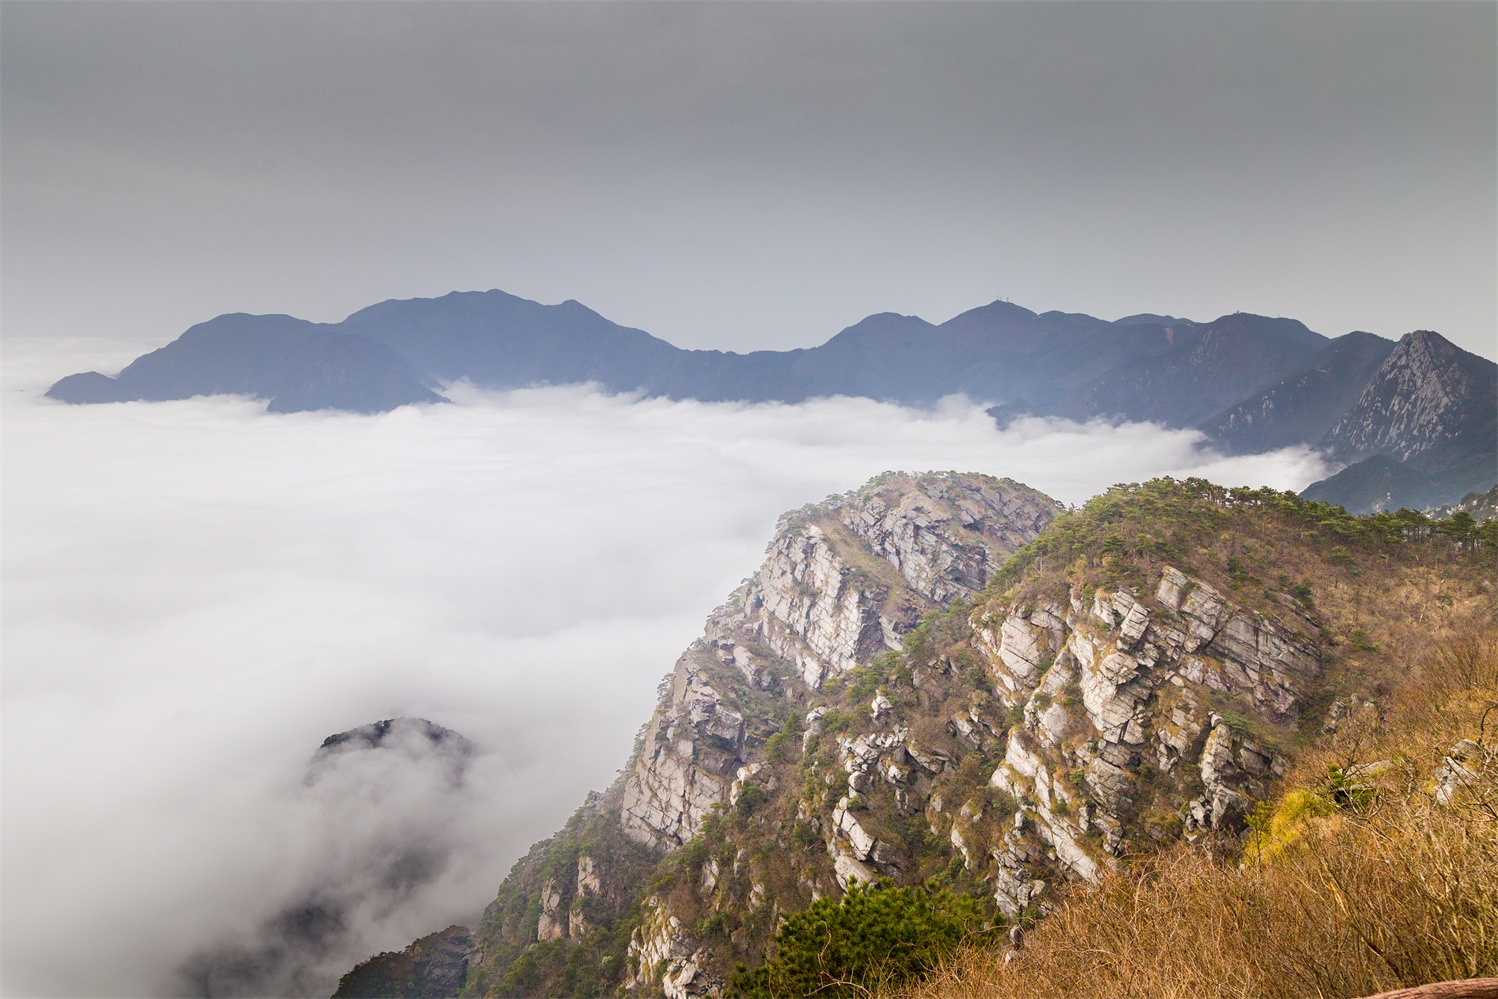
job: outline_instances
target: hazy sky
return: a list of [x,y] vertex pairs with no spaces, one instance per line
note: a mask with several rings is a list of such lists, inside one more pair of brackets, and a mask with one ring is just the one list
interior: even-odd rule
[[1359,328],[1390,336],[1428,327],[1494,357],[1498,5],[1487,3],[440,4],[3,3],[3,331],[10,336],[112,335],[166,341],[193,323],[226,311],[281,312],[330,321],[378,300],[494,287],[549,303],[571,298],[684,346],[749,348],[813,345],[870,312],[898,310],[937,321],[1002,296],[1032,308],[1088,312],[1108,318],[1145,310],[1208,319],[1236,309],[1296,317],[1329,336]]

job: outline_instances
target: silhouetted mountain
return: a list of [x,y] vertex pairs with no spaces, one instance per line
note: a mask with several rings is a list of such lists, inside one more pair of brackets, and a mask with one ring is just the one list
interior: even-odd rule
[[1034,312],[1003,301],[966,312],[938,326],[918,318],[887,313],[868,317],[813,349],[743,353],[679,349],[638,329],[619,326],[573,300],[549,307],[494,290],[382,303],[356,312],[340,324],[318,325],[285,316],[226,315],[194,327],[172,344],[137,360],[112,380],[95,372],[63,378],[48,394],[69,403],[169,399],[216,393],[247,394],[271,400],[272,411],[330,408],[369,412],[438,399],[431,387],[460,379],[491,388],[594,382],[609,391],[720,401],[799,401],[816,396],[849,395],[920,405],[957,392],[999,404],[1023,396],[1041,403],[1046,414],[1078,417],[1117,416],[1185,426],[1200,418],[1201,410],[1273,381],[1300,366],[1325,340],[1296,322],[1236,314],[1206,325],[1142,314],[1114,323],[1079,314]]
[[311,323],[285,315],[255,316],[234,313],[194,326],[169,345],[138,358],[112,379],[93,371],[61,379],[47,393],[50,397],[73,403],[170,400],[217,394],[248,395],[269,400],[268,410],[275,412],[335,409],[364,413],[384,412],[410,403],[443,401],[428,386],[430,380],[399,352],[373,338],[345,332],[337,326]]
[[1001,422],[1023,413],[1076,419],[1152,421],[1171,428],[1199,427],[1221,447],[1240,454],[1297,444],[1318,445],[1345,463],[1385,454],[1432,478],[1441,502],[1492,484],[1495,446],[1495,366],[1428,332],[1411,333],[1397,345],[1363,332],[1330,341],[1294,320],[1235,313],[1205,323],[1148,313],[1111,322],[1076,313],[1036,313],[1003,300],[968,311],[938,325],[892,312],[868,316],[815,348],[748,353],[680,349],[641,330],[617,325],[575,301],[547,306],[493,290],[383,303],[358,311],[339,324],[313,324],[287,316],[226,315],[194,327],[169,346],[141,357],[112,379],[95,371],[63,378],[47,394],[67,402],[177,399],[216,392],[267,398],[271,412],[332,408],[375,413],[413,402],[442,401],[433,388],[463,378],[488,389],[594,382],[606,391],[711,401],[796,402],[819,396],[846,395],[925,406],[956,392],[988,404]]
[[[1116,416],[1131,420],[1150,420],[1170,426],[1192,425],[1220,410],[1223,399],[1236,399],[1261,391],[1307,363],[1328,341],[1295,320],[1268,318],[1237,312],[1205,325],[1189,323],[1178,325],[1134,324],[1109,330],[1112,337],[1127,335],[1130,347],[1118,364],[1079,391],[1076,398],[1089,416]],[[1089,344],[1103,347],[1102,337],[1093,336]]]
[[1306,368],[1204,422],[1200,428],[1220,445],[1233,453],[1257,453],[1305,442],[1320,441],[1357,401],[1369,379],[1396,346],[1393,342],[1366,332],[1353,332],[1331,341],[1313,357]]
[[497,291],[454,293],[439,298],[383,302],[352,314],[339,327],[385,344],[436,379],[450,382],[464,377],[479,385],[510,389],[536,383],[567,384],[593,381],[615,390],[632,390],[649,384],[654,373],[667,366],[679,349],[642,331],[619,326],[573,300],[549,307]]

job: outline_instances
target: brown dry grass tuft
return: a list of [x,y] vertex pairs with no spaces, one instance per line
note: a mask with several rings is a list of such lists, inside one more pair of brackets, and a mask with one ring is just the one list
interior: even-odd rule
[[[982,999],[1090,996],[1202,999],[1206,997],[1359,996],[1435,981],[1498,974],[1498,631],[1489,619],[1467,619],[1415,661],[1377,725],[1348,726],[1304,758],[1284,789],[1333,798],[1327,764],[1344,768],[1336,786],[1348,791],[1347,765],[1361,765],[1339,810],[1303,810],[1293,841],[1237,863],[1185,846],[1111,874],[1095,885],[1077,889],[1032,931],[1020,957],[1006,966],[1003,951],[968,950],[914,988],[885,994],[890,999]],[[1446,755],[1463,739],[1474,742],[1454,764]]]

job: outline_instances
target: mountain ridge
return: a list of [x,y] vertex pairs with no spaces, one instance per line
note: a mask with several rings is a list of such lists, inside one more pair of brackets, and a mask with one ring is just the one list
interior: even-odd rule
[[356,311],[339,323],[317,324],[283,315],[229,314],[198,324],[170,344],[140,357],[113,378],[94,371],[67,376],[48,389],[48,397],[71,403],[177,399],[222,392],[263,398],[272,413],[338,408],[366,414],[443,401],[439,385],[462,379],[493,389],[592,382],[609,392],[717,401],[792,403],[840,394],[926,407],[956,392],[993,407],[1000,422],[1022,413],[1076,420],[1144,421],[1202,432],[1210,444],[1234,454],[1306,444],[1347,465],[1379,455],[1414,464],[1401,489],[1381,498],[1351,485],[1367,476],[1317,482],[1318,494],[1360,512],[1379,502],[1439,504],[1498,482],[1497,366],[1423,330],[1394,343],[1357,332],[1331,341],[1295,320],[1235,312],[1206,323],[1142,313],[1111,322],[1078,313],[1036,312],[1002,300],[965,311],[940,324],[890,312],[864,317],[813,348],[743,353],[681,349],[642,330],[618,325],[574,299],[548,306],[494,289],[425,299],[387,300]]
[[[782,516],[760,569],[716,612],[662,685],[657,706],[619,780],[515,865],[475,931],[462,996],[633,994],[681,999],[727,995],[734,966],[768,958],[780,917],[866,881],[929,885],[984,901],[994,918],[1027,925],[1066,897],[1065,885],[1095,882],[1182,842],[1240,851],[1260,803],[1275,797],[1289,772],[1317,764],[1320,740],[1375,716],[1406,668],[1402,649],[1466,617],[1487,621],[1498,608],[1482,562],[1498,535],[1461,522],[1444,529],[1405,514],[1361,517],[1286,493],[1164,480],[1118,487],[1070,512],[1019,484],[977,475],[887,473],[854,491]],[[380,981],[379,964],[364,964],[365,980]],[[409,960],[389,955],[392,977]]]

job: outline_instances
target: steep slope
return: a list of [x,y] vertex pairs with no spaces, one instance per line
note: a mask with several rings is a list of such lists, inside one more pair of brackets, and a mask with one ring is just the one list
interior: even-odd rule
[[1305,369],[1286,378],[1264,392],[1243,401],[1202,423],[1199,427],[1223,448],[1234,454],[1256,453],[1322,439],[1356,402],[1372,376],[1396,346],[1392,342],[1365,332],[1353,332],[1333,340],[1314,356]]
[[[1031,539],[1059,512],[1057,503],[1022,485],[978,475],[889,473],[844,496],[784,516],[760,569],[709,619],[702,639],[686,651],[662,685],[661,700],[621,781],[584,805],[560,833],[536,847],[515,868],[484,915],[465,995],[600,995],[624,984],[683,993],[700,972],[703,983],[723,981],[725,966],[698,952],[692,917],[647,892],[650,883],[680,884],[674,872],[700,854],[701,832],[728,809],[747,811],[766,793],[757,781],[772,781],[772,763],[798,751],[804,707],[820,688],[839,682],[868,658],[891,653],[925,613],[978,593],[1006,556]],[[751,893],[767,861],[746,856],[692,874],[696,884]],[[723,923],[721,935],[737,933],[743,946],[764,946],[769,908],[758,907],[754,932]],[[825,891],[838,884],[831,854],[816,860]],[[736,952],[731,944],[717,954],[725,959]]]
[[[464,995],[722,995],[736,966],[765,958],[780,917],[864,880],[943,887],[985,901],[996,918],[1029,920],[1053,907],[1069,882],[1089,882],[1175,843],[1208,842],[1235,851],[1251,813],[1349,712],[1374,712],[1405,669],[1405,651],[1447,619],[1498,612],[1487,570],[1489,535],[1448,533],[1405,515],[1364,518],[1273,490],[1227,490],[1198,480],[1119,487],[1072,514],[1012,482],[946,474],[884,476],[852,494],[783,517],[762,567],[720,608],[662,685],[659,704],[620,780],[515,866],[478,928]],[[1034,538],[997,570],[1002,553]]]
[[1498,481],[1498,365],[1456,347],[1434,332],[1418,331],[1405,336],[1376,371],[1356,401],[1319,443],[1336,459],[1352,463],[1335,476],[1312,484],[1303,495],[1361,512],[1402,507],[1423,508],[1455,501],[1468,492],[1485,490]]
[[1355,405],[1328,433],[1323,443],[1345,461],[1377,454],[1388,455],[1432,474],[1484,456],[1491,472],[1498,449],[1498,365],[1457,347],[1435,332],[1419,331],[1405,335],[1372,378]]

